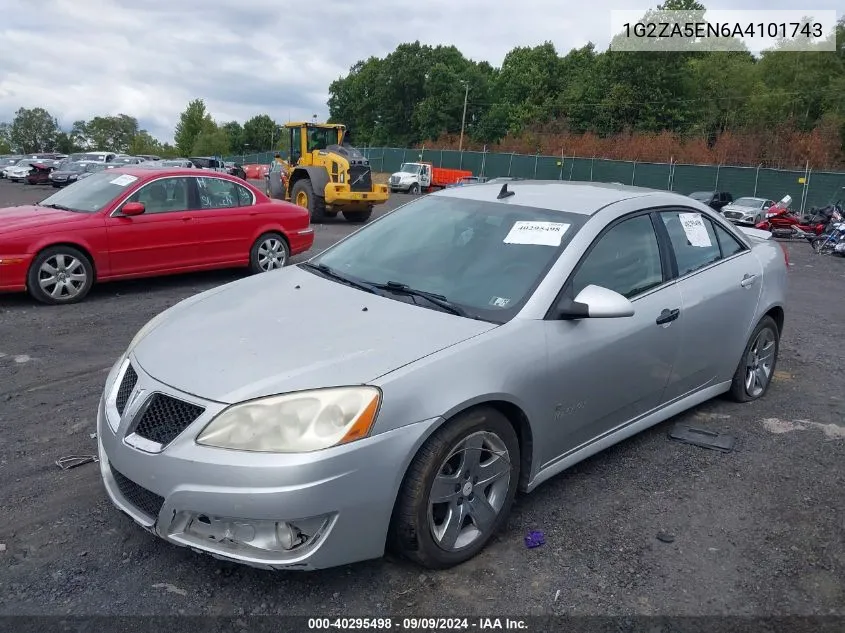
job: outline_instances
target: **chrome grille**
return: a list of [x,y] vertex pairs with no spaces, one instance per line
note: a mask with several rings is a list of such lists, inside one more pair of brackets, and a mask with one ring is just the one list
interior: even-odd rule
[[116,407],[119,414],[122,415],[129,398],[137,383],[138,377],[131,363],[127,368],[125,372],[116,397]]
[[349,169],[349,176],[350,190],[354,192],[370,192],[372,189],[372,181],[371,168],[367,165],[351,165]]
[[742,218],[744,214],[740,212],[731,211],[727,211],[725,212],[724,213],[725,217],[732,219],[740,219]]
[[204,408],[160,393],[154,393],[140,415],[139,420],[135,426],[134,433],[139,436],[162,445],[167,445],[180,434],[203,413]]
[[116,470],[112,467],[111,472],[121,494],[126,501],[146,515],[153,519],[156,519],[164,503],[164,499],[158,495],[135,483]]

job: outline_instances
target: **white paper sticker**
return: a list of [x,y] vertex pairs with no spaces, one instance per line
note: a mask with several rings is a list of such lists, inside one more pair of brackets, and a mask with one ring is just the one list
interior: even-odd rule
[[490,301],[489,300],[489,305],[497,307],[506,307],[510,302],[510,298],[496,297],[492,297]]
[[137,180],[137,177],[128,174],[124,174],[115,178],[110,181],[111,184],[122,186],[127,186],[131,184]]
[[513,226],[503,241],[508,244],[525,244],[536,245],[559,246],[562,238],[570,225],[562,223],[539,221],[516,221]]
[[680,213],[679,218],[687,238],[692,246],[701,247],[711,247],[712,245],[710,238],[703,220],[700,214],[696,213]]

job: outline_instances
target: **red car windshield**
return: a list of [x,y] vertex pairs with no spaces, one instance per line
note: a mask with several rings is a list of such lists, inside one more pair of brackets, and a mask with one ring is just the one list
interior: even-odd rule
[[132,184],[139,179],[135,176],[107,171],[94,174],[63,189],[43,200],[40,205],[71,211],[83,213],[97,213],[119,196]]

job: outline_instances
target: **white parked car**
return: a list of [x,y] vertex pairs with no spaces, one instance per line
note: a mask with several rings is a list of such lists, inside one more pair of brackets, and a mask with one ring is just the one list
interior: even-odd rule
[[42,162],[38,159],[27,158],[19,161],[14,165],[5,169],[4,172],[5,177],[14,182],[22,182],[30,172],[33,163]]
[[724,206],[721,211],[725,218],[735,224],[749,226],[753,226],[766,219],[766,211],[774,204],[773,200],[757,197],[742,197],[729,204]]

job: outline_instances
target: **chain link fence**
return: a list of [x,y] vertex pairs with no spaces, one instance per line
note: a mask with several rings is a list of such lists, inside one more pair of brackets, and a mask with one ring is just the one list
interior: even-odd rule
[[779,200],[788,194],[793,198],[793,208],[802,210],[823,206],[833,201],[845,198],[845,173],[813,171],[809,166],[804,170],[785,170],[757,167],[743,167],[720,165],[695,165],[675,163],[657,163],[622,161],[568,156],[554,156],[466,151],[370,147],[360,149],[370,161],[374,171],[390,173],[397,171],[403,162],[427,161],[438,167],[465,169],[476,175],[489,178],[514,177],[534,179],[600,182],[617,182],[622,184],[673,191],[686,195],[696,191],[729,191],[735,199],[744,196],[756,196]]

